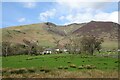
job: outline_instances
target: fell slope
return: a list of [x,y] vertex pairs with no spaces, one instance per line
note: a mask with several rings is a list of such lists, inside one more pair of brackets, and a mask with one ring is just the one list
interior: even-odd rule
[[110,22],[90,21],[92,22],[78,24],[76,23],[71,24],[67,25],[58,25],[48,22],[35,24],[25,25],[11,27],[5,28],[2,29],[2,40],[5,41],[9,41],[15,43],[23,43],[23,39],[34,40],[38,40],[38,41],[41,46],[53,47],[57,44],[55,44],[55,39],[58,40],[60,40],[60,44],[64,44],[69,40],[69,36],[76,36],[89,35],[93,35],[97,37],[100,37],[105,39],[105,41],[103,45],[106,46],[107,44],[107,47],[111,47],[111,45],[115,47],[116,48],[118,44],[117,42],[119,41],[117,41],[118,35],[118,27],[120,27],[120,25],[116,23]]

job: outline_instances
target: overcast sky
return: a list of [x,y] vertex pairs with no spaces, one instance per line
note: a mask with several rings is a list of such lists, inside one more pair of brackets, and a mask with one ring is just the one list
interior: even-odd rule
[[0,28],[5,27],[20,25],[36,23],[47,22],[53,22],[53,23],[61,25],[73,23],[79,23],[88,22],[92,20],[99,21],[110,21],[118,23],[118,2],[80,2],[79,0],[75,0],[70,2],[62,0],[57,1],[53,2],[35,2],[37,1],[29,2],[2,2],[2,26],[0,26]]

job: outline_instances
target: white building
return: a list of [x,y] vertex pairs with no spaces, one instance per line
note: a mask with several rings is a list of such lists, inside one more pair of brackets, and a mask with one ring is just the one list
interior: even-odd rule
[[54,50],[58,52],[61,50],[57,48],[57,49]]
[[64,52],[65,52],[69,51],[66,49],[61,50]]
[[119,52],[120,52],[120,49],[116,50]]
[[50,48],[46,49],[41,53],[44,54],[51,54],[52,53],[52,49],[48,49]]

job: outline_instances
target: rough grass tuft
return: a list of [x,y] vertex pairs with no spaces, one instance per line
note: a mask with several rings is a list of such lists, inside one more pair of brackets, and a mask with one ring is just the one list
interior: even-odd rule
[[64,69],[68,69],[67,65],[66,67],[65,65]]
[[79,66],[78,69],[83,69],[84,67],[83,66]]
[[63,66],[59,66],[58,69],[63,69]]
[[74,64],[73,64],[68,65],[72,68],[76,68],[77,66]]
[[9,73],[14,74],[22,74],[27,72],[28,71],[24,68],[20,68],[22,69],[13,69],[8,71]]
[[35,73],[36,70],[32,68],[30,68],[26,70],[30,73]]

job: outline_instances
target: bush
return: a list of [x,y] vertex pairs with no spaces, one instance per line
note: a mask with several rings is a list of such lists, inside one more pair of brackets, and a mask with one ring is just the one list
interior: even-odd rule
[[59,66],[58,69],[63,69],[63,67],[61,66]]
[[69,60],[67,63],[71,63]]
[[79,66],[78,69],[83,69],[84,67],[83,66]]
[[28,58],[25,60],[32,60],[34,58],[30,57],[32,58]]
[[68,69],[67,65],[66,67],[65,65],[64,69]]
[[2,74],[7,73],[9,71],[7,70],[9,69],[5,68],[3,69],[2,70]]
[[35,71],[35,69],[31,68],[27,70],[29,71],[27,72],[34,73]]
[[96,67],[92,65],[85,65],[84,68],[87,69],[95,69]]
[[84,62],[86,61],[81,61]]
[[47,73],[50,72],[50,69],[47,69],[43,68],[39,70],[42,72],[43,72]]
[[43,70],[46,72],[44,73],[47,73],[51,71],[48,69]]
[[68,65],[72,68],[76,68],[76,66],[77,65],[73,64]]
[[118,63],[120,61],[115,61],[115,63]]
[[107,65],[107,63],[104,63],[104,65]]
[[21,69],[17,69],[9,70],[8,72],[12,74],[22,74],[27,72],[27,70],[23,68]]

